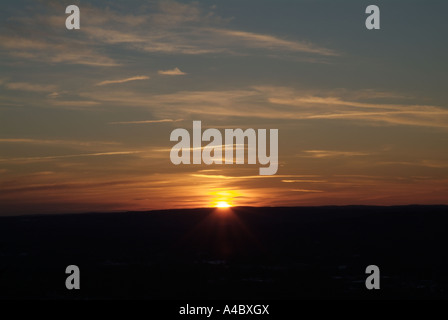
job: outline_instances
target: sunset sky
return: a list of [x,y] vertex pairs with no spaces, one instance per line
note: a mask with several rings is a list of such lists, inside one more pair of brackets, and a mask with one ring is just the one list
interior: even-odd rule
[[[233,205],[262,206],[448,204],[448,1],[332,1],[202,0],[195,1],[3,1],[0,15],[0,215],[208,207],[224,202]],[[170,160],[170,133],[177,127],[191,131],[193,120],[201,120],[203,128],[279,129],[279,169],[275,176],[259,176],[259,165],[173,165]],[[65,6],[77,4],[81,11],[81,30],[65,29]],[[379,5],[381,12],[381,30],[367,30],[365,8],[370,4]]]

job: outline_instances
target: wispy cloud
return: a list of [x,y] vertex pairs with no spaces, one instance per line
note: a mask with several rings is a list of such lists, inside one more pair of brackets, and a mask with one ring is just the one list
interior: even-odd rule
[[[221,147],[223,151],[224,150],[227,148],[233,149],[236,150],[247,150],[247,145],[243,144],[223,144],[219,146],[216,147]],[[190,152],[196,150],[203,150],[207,147],[206,146],[202,146],[200,147],[187,147],[181,148],[186,152]],[[153,149],[154,152],[168,152],[172,150],[171,148],[164,148],[160,149]],[[223,161],[225,159],[224,155],[223,157]]]
[[317,190],[301,189],[290,189],[289,191],[297,192],[310,193],[320,193],[325,192],[321,190]]
[[175,119],[177,120],[171,119],[163,119],[159,120],[151,120],[133,121],[128,121],[112,122],[108,123],[111,124],[144,124],[156,123],[160,123],[179,122],[184,120],[182,119]]
[[9,56],[23,60],[27,60],[51,63],[78,64],[82,65],[108,67],[120,65],[116,61],[111,58],[101,54],[90,47],[85,41],[75,40],[70,41],[68,38],[61,35],[50,37],[47,41],[42,37],[38,37],[32,29],[36,22],[30,22],[29,27],[28,34],[18,35],[4,34],[0,34],[0,46]]
[[118,181],[96,182],[90,183],[86,182],[66,183],[40,184],[35,185],[31,185],[23,187],[4,188],[2,192],[6,194],[15,193],[47,191],[57,191],[71,189],[76,189],[81,190],[103,187],[123,186],[127,186],[137,183],[134,181]]
[[448,168],[448,161],[432,160],[421,160],[419,161],[385,161],[377,163],[377,165],[391,165],[404,166],[402,165],[411,166],[424,167],[431,168],[435,168],[439,169]]
[[325,183],[328,181],[326,180],[322,180],[306,179],[301,179],[299,180],[282,180],[282,182],[287,183]]
[[[227,25],[231,19],[219,17],[213,7],[204,6],[196,2],[186,3],[171,1],[155,1],[150,11],[143,8],[139,14],[122,13],[112,6],[107,10],[87,4],[83,8],[83,16],[88,18],[89,22],[69,38],[63,27],[65,16],[60,14],[63,9],[62,5],[54,3],[48,4],[48,13],[28,16],[20,16],[10,18],[21,28],[11,28],[11,31],[0,35],[0,47],[4,48],[10,56],[22,59],[52,63],[79,64],[100,67],[119,66],[126,60],[126,55],[121,56],[122,61],[118,62],[119,56],[111,54],[111,50],[121,45],[123,50],[170,54],[191,55],[217,54],[236,55],[244,55],[263,54],[267,57],[280,56],[292,53],[313,56],[329,57],[340,55],[335,51],[302,39],[288,39],[280,35],[264,34],[251,31],[230,29]],[[181,70],[167,70],[166,75],[183,75]],[[52,32],[40,32],[34,26],[39,25],[43,30],[48,29]]]
[[84,146],[88,147],[95,146],[95,147],[100,146],[111,146],[120,144],[116,142],[100,141],[92,141],[70,140],[47,139],[13,138],[0,138],[0,143],[8,143],[31,144],[40,144],[57,145],[68,146],[66,145],[75,146]]
[[110,156],[123,155],[128,155],[140,153],[140,151],[119,151],[117,152],[102,152],[98,153],[78,154],[65,155],[51,156],[25,157],[13,158],[0,158],[0,162],[35,162],[51,160],[71,158],[86,157]]
[[132,77],[123,79],[115,80],[108,80],[100,82],[95,85],[100,86],[102,86],[112,84],[116,84],[129,82],[133,81],[144,80],[150,79],[150,77],[146,76],[136,76]]
[[[258,179],[269,179],[276,178],[274,179],[291,178],[297,178],[304,177],[304,175],[282,175],[262,176],[258,175],[250,176],[238,176],[222,175],[200,174],[194,173],[196,174],[191,174],[191,176],[195,177],[211,179],[232,180],[237,180]],[[315,175],[310,175],[313,176]]]
[[70,108],[76,108],[91,107],[96,106],[100,104],[100,102],[87,100],[55,100],[51,99],[53,100],[48,101],[49,104],[55,106],[65,107]]
[[366,152],[345,151],[323,150],[304,150],[306,151],[302,151],[307,154],[306,155],[302,155],[299,157],[321,158],[346,157],[361,156],[367,156],[371,154]]
[[[83,93],[82,96],[97,101],[101,101],[118,105],[125,104],[129,106],[148,107],[148,101],[151,101],[151,110],[160,117],[174,117],[181,116],[185,118],[190,118],[195,115],[207,116],[211,118],[222,117],[234,117],[257,118],[285,120],[349,120],[374,125],[404,125],[448,128],[448,109],[438,106],[411,104],[393,104],[389,103],[357,101],[346,92],[343,97],[334,96],[334,92],[321,91],[319,97],[312,92],[302,91],[293,88],[272,86],[255,86],[236,90],[182,91],[166,94],[156,94],[126,91],[116,91],[104,93],[98,92]],[[375,93],[371,91],[370,96],[374,97]],[[358,92],[354,91],[353,96]]]
[[186,73],[181,71],[179,68],[175,67],[174,69],[170,70],[160,70],[159,69],[158,74],[163,75],[168,75],[172,76],[181,75],[186,75]]
[[52,92],[56,90],[56,86],[52,85],[47,85],[35,84],[24,82],[14,82],[10,83],[6,83],[5,85],[8,89],[13,90],[18,90],[34,92]]
[[295,52],[299,52],[330,56],[334,56],[339,55],[335,51],[315,45],[311,43],[302,41],[295,41],[282,39],[278,37],[270,35],[235,30],[219,29],[208,29],[214,34],[223,36],[229,41],[237,42],[241,45],[252,48],[261,48],[275,51],[279,50]]

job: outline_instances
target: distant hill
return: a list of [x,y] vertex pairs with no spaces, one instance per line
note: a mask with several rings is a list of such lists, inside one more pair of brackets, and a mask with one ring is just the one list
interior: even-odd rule
[[[395,206],[391,207],[347,206],[343,207],[316,207],[272,208],[237,207],[230,210],[205,209],[172,210],[145,212],[108,213],[6,217],[0,217],[0,298],[5,299],[102,299],[106,298],[171,299],[260,299],[349,298],[387,299],[392,298],[448,298],[448,206]],[[68,291],[65,287],[65,267],[72,264],[80,266],[82,291]],[[381,272],[381,290],[367,291],[364,284],[366,278],[365,269],[370,264],[379,265]]]

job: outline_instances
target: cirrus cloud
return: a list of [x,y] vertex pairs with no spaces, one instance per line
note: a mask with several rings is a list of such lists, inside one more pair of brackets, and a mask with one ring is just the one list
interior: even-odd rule
[[174,69],[168,70],[159,70],[158,73],[160,75],[168,75],[172,76],[181,75],[186,75],[187,73],[181,71],[179,68],[175,67]]
[[100,82],[95,85],[100,86],[102,86],[112,84],[118,84],[123,83],[140,80],[146,80],[151,78],[147,76],[135,76],[129,78],[114,80],[108,80]]

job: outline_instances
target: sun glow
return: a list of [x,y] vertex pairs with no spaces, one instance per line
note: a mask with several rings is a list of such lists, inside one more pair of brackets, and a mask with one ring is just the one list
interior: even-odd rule
[[215,207],[218,208],[228,208],[232,206],[228,203],[224,201],[220,201],[216,203]]
[[210,207],[221,208],[229,208],[234,207],[236,198],[240,197],[240,193],[238,191],[232,190],[215,189],[209,193],[211,196],[210,203],[209,201]]

